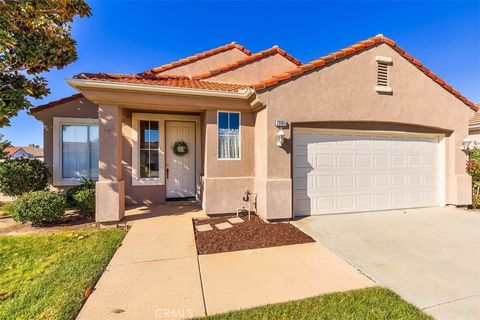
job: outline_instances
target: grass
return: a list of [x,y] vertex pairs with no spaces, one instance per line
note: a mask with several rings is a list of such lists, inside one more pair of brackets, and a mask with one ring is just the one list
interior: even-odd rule
[[404,320],[411,319],[419,320],[432,318],[424,313],[416,307],[404,301],[396,294],[388,289],[379,287],[370,288],[339,293],[327,294],[312,298],[284,303],[271,305],[211,316],[203,318],[212,320],[243,319],[247,320],[254,319],[270,320],[291,319],[301,320],[312,319],[339,319],[343,320],[352,319],[400,319]]
[[74,319],[84,303],[84,293],[87,288],[93,287],[124,237],[125,232],[117,229],[94,229],[60,233],[48,235],[34,235],[7,237],[0,237],[0,319]]
[[5,203],[0,202],[0,217],[6,216],[11,214],[10,213],[8,210],[8,207],[12,204],[7,202]]

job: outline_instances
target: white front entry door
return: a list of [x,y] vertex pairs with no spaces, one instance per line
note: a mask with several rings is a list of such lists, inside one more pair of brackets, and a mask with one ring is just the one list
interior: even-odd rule
[[[171,121],[166,121],[166,198],[178,198],[195,197],[195,157],[196,152],[195,147],[196,143],[195,138],[195,122]],[[171,147],[178,141],[182,141],[185,142],[188,148],[188,153],[182,156],[175,155]]]
[[326,131],[311,129],[294,129],[293,169],[293,194],[294,212],[296,216],[405,208],[418,207],[437,206],[441,204],[441,185],[439,147],[439,138],[430,136],[414,136],[398,133],[381,133],[354,131]]

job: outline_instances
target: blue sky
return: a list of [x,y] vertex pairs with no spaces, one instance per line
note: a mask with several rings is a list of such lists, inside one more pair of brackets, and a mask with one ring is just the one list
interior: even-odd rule
[[[45,75],[49,82],[51,94],[41,101],[33,101],[36,106],[75,93],[73,89],[65,83],[64,79],[81,72],[102,72],[136,73],[214,47],[235,41],[255,52],[277,44],[304,63],[321,56],[380,33],[392,38],[402,47],[472,101],[480,103],[480,2],[446,1],[406,2],[342,2],[308,1],[226,2],[98,1],[87,0],[92,7],[93,17],[74,21],[73,36],[78,42],[79,60],[60,70],[53,70]],[[23,112],[12,120],[11,127],[1,128],[0,132],[15,145],[43,144],[41,123]]]

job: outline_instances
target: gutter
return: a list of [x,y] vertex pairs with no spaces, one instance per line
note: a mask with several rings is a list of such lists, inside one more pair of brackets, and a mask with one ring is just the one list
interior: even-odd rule
[[480,129],[480,124],[476,124],[474,125],[469,125],[469,127],[467,128],[472,129]]
[[124,90],[142,92],[146,92],[163,94],[182,95],[202,96],[211,97],[216,97],[246,100],[255,93],[254,89],[249,87],[235,92],[204,89],[186,88],[139,84],[121,83],[103,81],[93,80],[87,80],[70,78],[66,78],[65,81],[76,90],[81,91],[81,88],[109,89],[114,90]]

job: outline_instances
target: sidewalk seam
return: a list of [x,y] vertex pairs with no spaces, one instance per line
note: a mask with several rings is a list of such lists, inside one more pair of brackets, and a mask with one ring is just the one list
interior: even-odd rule
[[166,258],[149,260],[144,260],[131,262],[112,264],[108,266],[121,266],[135,264],[144,263],[148,263],[155,262],[172,260],[181,259],[191,258],[196,257],[193,255],[188,255],[190,256],[171,257]]
[[199,260],[198,249],[196,244],[195,229],[193,219],[192,217],[191,221],[191,225],[194,238],[195,253],[196,255],[197,264],[201,290],[205,316],[207,316],[207,306],[204,288],[200,262]]
[[451,303],[459,301],[470,298],[480,296],[480,294],[475,294],[471,295],[455,299],[450,300],[445,302],[443,302],[433,305],[422,308],[422,310],[430,309],[435,307]]

